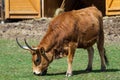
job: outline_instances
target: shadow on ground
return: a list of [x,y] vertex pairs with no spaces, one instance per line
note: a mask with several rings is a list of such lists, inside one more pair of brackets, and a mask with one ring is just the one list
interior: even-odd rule
[[[104,71],[98,70],[92,70],[91,72],[87,72],[84,70],[82,70],[78,71],[80,70],[73,71],[73,75],[85,74],[90,73],[98,73],[111,72],[116,72],[120,71],[120,69],[107,69],[107,70],[103,72]],[[66,73],[67,72],[63,72],[59,73],[50,73],[52,74],[48,73],[47,76],[60,75],[65,75]]]

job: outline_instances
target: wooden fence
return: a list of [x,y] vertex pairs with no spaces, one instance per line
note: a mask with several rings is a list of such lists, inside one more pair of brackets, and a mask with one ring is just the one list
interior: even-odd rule
[[120,0],[106,0],[106,15],[120,15]]
[[5,19],[11,18],[9,19],[22,18],[40,18],[41,14],[40,7],[40,0],[5,0]]
[[[0,0],[0,19],[3,19],[4,15],[4,10],[5,12],[5,19],[15,19],[34,18],[49,17],[53,17],[54,13],[55,13],[56,9],[60,7],[63,1],[64,0],[4,0],[5,5],[5,9],[3,10],[1,2],[3,0]],[[102,11],[103,15],[111,16],[112,15],[120,15],[120,0],[65,0],[65,6],[64,4],[65,11],[69,11],[75,9],[79,9],[90,6],[93,4],[96,6],[97,6],[98,9]]]

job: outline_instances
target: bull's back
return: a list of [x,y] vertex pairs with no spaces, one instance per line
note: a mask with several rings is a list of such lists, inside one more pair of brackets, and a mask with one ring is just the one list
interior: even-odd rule
[[56,35],[60,37],[56,38],[58,42],[59,41],[61,40],[62,42],[62,39],[65,39],[76,42],[78,43],[78,47],[83,48],[89,47],[89,46],[93,45],[96,41],[98,37],[100,26],[99,22],[100,18],[102,18],[101,12],[96,8],[94,7],[90,7],[86,8],[78,10],[74,10],[69,12],[64,12],[66,13],[61,14],[53,19],[50,24],[49,29],[53,30],[55,34],[58,34]]
[[73,15],[74,15],[77,21],[77,26],[74,27],[78,27],[78,31],[79,29],[78,34],[79,34],[78,37],[78,47],[82,48],[86,48],[94,44],[97,40],[99,36],[100,26],[101,28],[100,24],[101,20],[100,22],[101,19],[99,18],[102,18],[101,12],[96,8],[94,7],[88,7],[90,8],[80,9],[82,10],[73,11]]

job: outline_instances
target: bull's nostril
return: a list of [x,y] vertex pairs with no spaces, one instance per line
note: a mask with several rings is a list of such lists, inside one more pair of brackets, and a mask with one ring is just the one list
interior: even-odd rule
[[37,73],[33,72],[34,75],[37,75],[35,74]]
[[42,72],[42,76],[46,75],[47,73],[47,68],[46,70]]

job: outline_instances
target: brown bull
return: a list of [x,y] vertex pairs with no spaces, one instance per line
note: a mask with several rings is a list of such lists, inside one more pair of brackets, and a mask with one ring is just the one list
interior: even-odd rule
[[102,15],[100,11],[95,7],[89,7],[79,10],[74,10],[69,12],[65,12],[61,14],[56,17],[50,22],[48,30],[38,46],[34,48],[28,45],[28,44],[25,39],[25,44],[28,46],[21,46],[17,39],[16,40],[19,46],[22,48],[30,51],[32,55],[33,69],[33,73],[38,75],[42,75],[46,74],[48,66],[52,62],[56,55],[59,56],[60,53],[67,55],[68,68],[66,74],[66,76],[71,76],[72,74],[72,64],[74,55],[76,48],[82,48],[87,49],[88,53],[88,59],[89,57],[88,65],[86,70],[89,71],[91,71],[92,70],[93,54],[94,53],[93,44],[97,43],[97,46],[99,53],[101,61],[101,69],[102,71],[106,70],[106,63],[109,63],[105,54],[104,43],[104,37],[103,26]]

